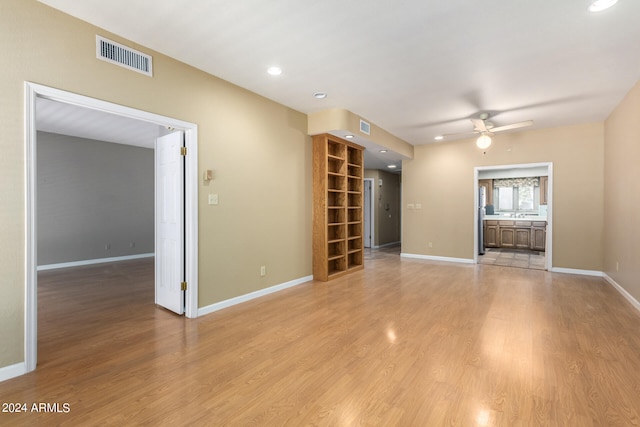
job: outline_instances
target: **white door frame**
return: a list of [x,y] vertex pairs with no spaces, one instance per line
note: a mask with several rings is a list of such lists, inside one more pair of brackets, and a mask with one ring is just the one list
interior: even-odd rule
[[553,162],[540,162],[542,163],[518,164],[476,167],[474,167],[474,188],[473,192],[474,196],[473,206],[474,218],[474,234],[473,245],[474,263],[478,264],[478,215],[479,195],[477,190],[479,182],[479,171],[488,170],[515,169],[524,168],[547,167],[548,173],[547,219],[545,250],[545,270],[552,271],[552,251],[553,247],[552,243],[553,223]]
[[198,190],[198,163],[197,152],[198,128],[195,124],[76,94],[30,82],[25,82],[25,250],[25,330],[24,334],[25,356],[25,368],[27,372],[34,371],[37,363],[37,270],[36,189],[37,183],[36,170],[36,99],[40,97],[60,102],[149,122],[163,126],[167,126],[184,131],[187,150],[185,169],[185,217],[186,259],[185,274],[187,283],[185,316],[194,319],[198,314]]

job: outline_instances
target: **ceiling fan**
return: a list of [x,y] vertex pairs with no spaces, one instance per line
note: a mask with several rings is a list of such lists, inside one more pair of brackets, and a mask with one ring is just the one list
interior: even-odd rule
[[474,130],[470,132],[459,133],[442,135],[442,137],[436,139],[442,139],[447,137],[471,134],[477,134],[481,135],[477,139],[476,143],[479,148],[484,149],[488,148],[491,144],[491,136],[498,132],[525,127],[533,125],[533,120],[524,121],[502,126],[495,127],[492,122],[488,121],[489,117],[489,113],[482,113],[476,118],[472,118],[470,119],[474,126]]

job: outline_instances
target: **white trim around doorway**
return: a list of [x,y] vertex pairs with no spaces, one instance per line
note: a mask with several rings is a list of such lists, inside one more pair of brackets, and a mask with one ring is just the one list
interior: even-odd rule
[[478,188],[479,172],[486,170],[518,169],[542,167],[547,167],[548,173],[547,217],[545,261],[545,270],[549,271],[553,270],[552,260],[553,242],[553,162],[543,162],[539,163],[519,164],[501,165],[474,167],[474,179],[473,183],[474,187],[474,206],[473,204],[474,219],[473,262],[478,264],[478,213],[479,197],[477,189]]
[[36,215],[36,101],[38,97],[144,121],[184,131],[187,150],[185,169],[185,217],[186,259],[185,274],[188,285],[186,293],[185,316],[193,319],[198,316],[198,160],[197,152],[198,144],[198,128],[196,124],[139,110],[25,81],[25,239],[25,330],[24,335],[25,354],[24,369],[26,373],[35,369],[37,361],[37,268]]

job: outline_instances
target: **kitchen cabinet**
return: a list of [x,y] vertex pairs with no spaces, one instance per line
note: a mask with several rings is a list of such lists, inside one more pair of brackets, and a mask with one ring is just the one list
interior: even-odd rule
[[542,205],[547,205],[548,193],[548,177],[546,176],[541,176],[539,182],[540,197],[540,201],[539,204]]
[[510,227],[505,227],[501,225],[498,229],[499,241],[499,247],[504,248],[515,248],[515,237],[514,228]]
[[484,245],[488,248],[502,248],[525,249],[544,251],[546,240],[546,221],[506,220],[484,220]]
[[486,220],[484,226],[484,246],[490,248],[495,248],[499,247],[498,225],[498,221],[492,221]]
[[478,180],[478,186],[481,187],[485,187],[486,202],[484,206],[481,207],[485,207],[487,205],[493,205],[493,180],[491,179],[481,179],[483,180]]
[[531,228],[515,228],[514,234],[515,242],[515,247],[519,249],[530,249],[530,244]]
[[546,247],[546,222],[534,222],[531,231],[531,250],[545,251]]

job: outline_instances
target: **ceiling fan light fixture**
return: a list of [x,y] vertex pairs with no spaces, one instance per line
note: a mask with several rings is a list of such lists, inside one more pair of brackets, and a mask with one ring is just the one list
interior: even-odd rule
[[282,70],[280,67],[274,66],[272,66],[267,69],[267,73],[273,76],[278,76],[282,74]]
[[618,0],[596,0],[591,3],[591,4],[588,9],[591,12],[599,12],[607,9],[611,7],[616,4]]
[[478,137],[476,141],[476,144],[478,148],[482,149],[486,149],[491,145],[492,141],[490,136],[484,133]]

